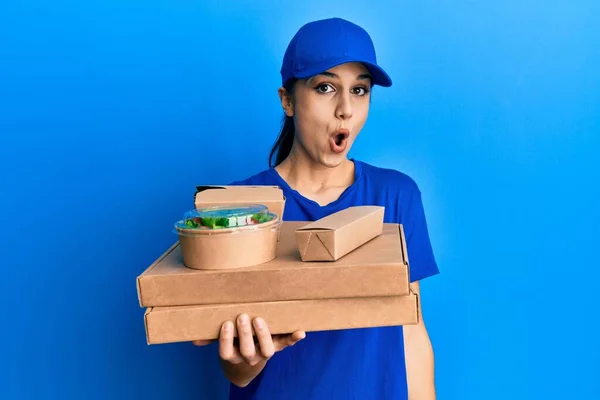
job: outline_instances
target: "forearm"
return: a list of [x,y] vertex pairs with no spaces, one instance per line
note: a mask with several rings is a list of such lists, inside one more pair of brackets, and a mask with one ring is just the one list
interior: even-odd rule
[[432,346],[423,317],[421,302],[420,282],[415,282],[410,285],[411,291],[417,295],[419,300],[419,315],[418,324],[414,325],[408,325],[404,327],[404,344],[409,400],[435,400],[436,396],[434,374],[434,355]]
[[239,387],[245,387],[260,373],[266,364],[267,361],[259,361],[256,365],[252,366],[246,363],[234,364],[221,359],[220,364],[224,374],[229,381]]
[[418,325],[405,327],[405,352],[409,400],[432,400],[436,399],[434,373],[434,355],[432,345],[428,334],[424,324],[422,322]]

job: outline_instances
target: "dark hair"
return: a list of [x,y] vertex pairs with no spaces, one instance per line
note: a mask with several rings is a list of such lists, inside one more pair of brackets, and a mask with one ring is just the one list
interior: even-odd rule
[[[295,134],[295,127],[293,118],[286,115],[284,115],[281,131],[270,153],[268,161],[270,167],[276,166],[283,162],[290,153],[293,145]],[[288,93],[291,94],[296,80],[293,79],[288,82],[284,86]],[[275,164],[272,164],[273,156],[276,155],[275,160]]]

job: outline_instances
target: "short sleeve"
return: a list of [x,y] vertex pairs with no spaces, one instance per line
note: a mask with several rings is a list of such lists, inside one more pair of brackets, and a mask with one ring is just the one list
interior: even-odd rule
[[402,223],[406,238],[406,242],[410,272],[410,281],[415,282],[434,275],[439,274],[439,269],[435,259],[430,239],[420,190],[415,183],[407,192],[400,196],[399,203],[400,222]]

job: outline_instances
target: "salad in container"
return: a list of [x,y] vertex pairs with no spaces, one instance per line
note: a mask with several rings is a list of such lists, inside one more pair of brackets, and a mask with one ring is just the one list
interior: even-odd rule
[[183,219],[175,222],[175,232],[178,234],[184,266],[195,269],[221,269],[238,268],[256,265],[275,259],[275,255],[281,221],[277,215],[270,212],[266,206],[258,204],[237,204],[233,205],[224,205],[201,208],[185,212]]

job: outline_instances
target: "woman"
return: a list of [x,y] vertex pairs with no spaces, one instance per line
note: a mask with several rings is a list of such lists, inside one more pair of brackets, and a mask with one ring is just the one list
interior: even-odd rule
[[[412,290],[419,294],[419,280],[438,273],[429,238],[419,189],[411,178],[399,172],[376,167],[347,157],[348,152],[367,119],[373,85],[391,86],[391,79],[377,63],[371,38],[363,29],[345,20],[336,18],[312,22],[303,26],[293,38],[285,54],[281,71],[282,85],[279,94],[285,115],[284,125],[269,160],[275,155],[275,166],[245,180],[233,183],[248,185],[279,185],[286,195],[285,220],[312,221],[350,206],[377,204],[385,207],[385,221],[404,224],[411,264],[410,274]],[[271,336],[264,320],[256,318],[250,322],[244,313],[237,320],[224,323],[219,340],[219,354],[224,373],[232,383],[230,395],[232,399],[412,399],[435,399],[432,347],[421,315],[419,325],[320,332],[295,332],[288,335]],[[239,347],[233,342],[233,323],[240,331]],[[252,338],[253,332],[257,337],[258,346]]]

